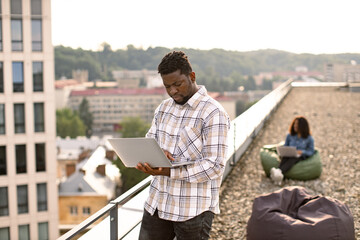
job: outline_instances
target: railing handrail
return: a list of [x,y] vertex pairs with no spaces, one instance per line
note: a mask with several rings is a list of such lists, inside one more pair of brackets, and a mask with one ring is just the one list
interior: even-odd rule
[[[245,151],[264,124],[265,122],[274,110],[291,89],[293,80],[289,79],[278,87],[266,95],[244,112],[236,118],[231,122],[231,128],[229,134],[229,148],[228,159],[225,170],[223,180],[228,176],[226,175],[230,173],[232,168],[235,164],[241,157]],[[253,117],[256,116],[256,119]]]
[[149,176],[134,186],[124,193],[119,196],[119,197],[112,201],[110,202],[117,203],[118,205],[122,205],[124,204],[128,201],[135,195],[141,191],[149,185],[153,177],[154,176]]

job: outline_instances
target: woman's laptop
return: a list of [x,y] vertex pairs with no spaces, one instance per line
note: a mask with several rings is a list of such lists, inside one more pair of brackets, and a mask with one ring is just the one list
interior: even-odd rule
[[297,158],[301,156],[301,155],[297,153],[296,147],[290,146],[278,146],[276,147],[278,155],[281,157],[295,157]]
[[113,138],[108,140],[112,147],[115,152],[126,167],[135,167],[139,163],[143,163],[147,162],[150,166],[154,168],[161,167],[174,167],[194,163],[194,161],[178,162],[169,160],[166,156],[163,151],[158,144],[155,139],[151,138]]

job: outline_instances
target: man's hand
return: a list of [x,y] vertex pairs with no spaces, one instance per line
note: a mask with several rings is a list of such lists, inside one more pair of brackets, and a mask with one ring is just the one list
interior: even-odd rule
[[[143,163],[145,164],[138,163],[136,167],[136,169],[148,174],[153,175],[161,175],[170,177],[170,168],[166,168],[162,167],[158,168],[153,168],[147,163]],[[171,153],[166,150],[163,149],[163,151],[167,158],[172,161],[175,161]]]
[[170,177],[170,168],[166,168],[162,167],[158,168],[151,168],[151,166],[147,163],[143,163],[145,164],[138,163],[136,167],[136,169],[143,172],[154,176],[155,175],[161,175]]
[[175,160],[172,155],[171,153],[166,150],[163,149],[163,151],[167,158],[172,161],[176,161]]

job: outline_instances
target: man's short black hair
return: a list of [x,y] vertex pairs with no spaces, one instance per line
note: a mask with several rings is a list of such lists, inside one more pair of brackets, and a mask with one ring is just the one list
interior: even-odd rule
[[164,56],[162,60],[158,66],[158,72],[162,75],[169,74],[179,70],[181,74],[189,75],[192,71],[192,68],[187,56],[184,52],[180,51],[172,51],[174,52],[170,52]]

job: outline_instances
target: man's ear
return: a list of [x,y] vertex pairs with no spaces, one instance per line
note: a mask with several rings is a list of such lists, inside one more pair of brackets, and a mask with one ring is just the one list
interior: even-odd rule
[[191,72],[189,75],[192,82],[195,82],[196,79],[195,72]]

